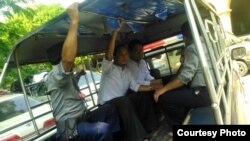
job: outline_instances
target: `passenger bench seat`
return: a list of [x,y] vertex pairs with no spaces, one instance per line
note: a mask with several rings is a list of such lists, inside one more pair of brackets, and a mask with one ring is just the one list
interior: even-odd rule
[[191,109],[188,114],[183,124],[186,125],[186,124],[189,125],[212,125],[216,124],[215,117],[213,111],[214,110],[210,107],[200,107],[202,108]]

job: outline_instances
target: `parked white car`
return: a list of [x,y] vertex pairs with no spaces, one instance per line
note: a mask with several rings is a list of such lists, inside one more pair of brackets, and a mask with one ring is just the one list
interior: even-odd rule
[[[78,82],[78,85],[82,93],[86,95],[84,96],[88,96],[85,99],[87,108],[90,108],[94,106],[94,102],[93,104],[94,101],[96,105],[97,103],[97,93],[99,89],[100,85],[101,75],[101,73],[96,72],[92,72],[92,75],[90,71],[86,70],[86,74],[81,76]],[[92,94],[92,96],[89,95]]]
[[33,83],[38,83],[44,80],[48,73],[47,71],[43,71],[37,74],[33,75]]
[[243,76],[247,75],[249,71],[250,67],[250,41],[244,40],[242,40],[234,35],[234,34],[227,33],[227,37],[228,39],[226,43],[231,52],[231,55],[232,59],[237,61],[238,66],[240,75]]
[[[1,95],[0,98],[0,141],[9,141],[16,140],[14,141],[21,140],[27,140],[37,134],[37,133],[32,122],[33,121],[27,121],[31,119],[31,118],[28,111],[23,94],[10,94],[6,95]],[[45,131],[55,125],[55,121],[51,112],[38,118],[35,121],[37,125],[38,129],[40,133]],[[36,100],[31,97],[28,97],[29,101],[31,107],[36,107],[32,109],[33,116],[36,117],[52,110],[49,104],[38,105],[42,102],[40,102]]]
[[[90,71],[86,71],[85,70],[86,74],[81,76],[78,82],[78,85],[81,90],[85,95],[90,95],[88,94],[96,92],[95,86],[95,84],[98,84],[98,85],[96,85],[96,88],[99,89],[99,85],[100,81],[101,77],[101,74],[96,72],[92,72],[92,75]],[[91,89],[88,89],[88,85],[89,83],[89,88]],[[93,73],[93,78],[92,76]]]

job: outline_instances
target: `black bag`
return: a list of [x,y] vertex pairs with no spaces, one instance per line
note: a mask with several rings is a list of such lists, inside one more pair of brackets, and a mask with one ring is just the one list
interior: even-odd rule
[[57,128],[60,135],[62,141],[72,141],[76,139],[78,135],[77,128],[77,119],[75,118],[71,118],[66,120],[57,121]]

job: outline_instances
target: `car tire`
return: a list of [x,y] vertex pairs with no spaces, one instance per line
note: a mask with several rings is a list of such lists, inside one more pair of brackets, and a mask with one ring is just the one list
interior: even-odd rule
[[245,76],[248,72],[248,68],[245,62],[241,61],[237,61],[238,66],[239,68],[239,72],[241,76]]

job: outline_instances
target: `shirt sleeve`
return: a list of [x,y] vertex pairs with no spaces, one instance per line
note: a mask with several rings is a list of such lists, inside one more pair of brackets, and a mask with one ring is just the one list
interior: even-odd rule
[[57,65],[53,66],[52,75],[51,74],[52,79],[56,82],[55,83],[58,87],[62,87],[66,85],[64,84],[66,84],[68,79],[66,78],[71,77],[69,76],[73,73],[71,72],[65,72],[64,68],[63,67],[62,62],[61,62]]
[[197,52],[195,50],[195,46],[193,45],[191,45],[187,47],[186,48],[184,55],[184,59],[183,66],[181,68],[179,75],[176,77],[179,79],[185,84],[187,84],[191,81],[192,81],[193,78],[197,70],[199,63],[199,59],[197,55]]
[[109,72],[112,67],[113,62],[112,61],[108,61],[104,56],[102,63],[102,72],[104,73]]
[[141,60],[140,64],[140,68],[139,68],[141,73],[138,74],[138,80],[137,80],[139,84],[146,85],[150,85],[150,81],[155,79],[154,78],[154,77],[151,76],[146,63],[144,60]]
[[128,70],[128,75],[130,83],[130,89],[136,92],[137,92],[140,86],[140,84],[138,84],[134,78],[134,76],[133,78],[131,74]]
[[148,69],[146,62],[143,60],[142,59],[142,64],[143,68],[145,71],[145,81],[149,81],[154,80],[154,79],[153,75],[152,77]]
[[138,81],[139,84],[144,85],[150,85],[151,82],[149,81]]

